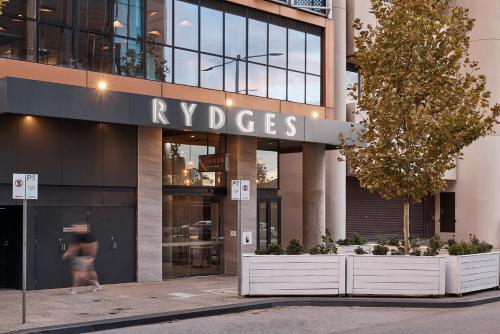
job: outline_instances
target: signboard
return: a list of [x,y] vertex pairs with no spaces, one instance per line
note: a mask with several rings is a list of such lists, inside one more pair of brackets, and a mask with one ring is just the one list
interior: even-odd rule
[[36,174],[26,174],[26,199],[30,200],[34,200],[38,199],[38,175]]
[[13,174],[13,183],[12,187],[13,193],[13,199],[25,199],[26,189],[26,175],[24,174]]
[[243,200],[250,200],[250,181],[248,180],[241,180],[240,183],[240,199]]
[[231,199],[234,200],[240,200],[241,198],[240,180],[232,180],[231,185]]
[[199,156],[199,166],[198,170],[201,172],[222,172],[227,171],[226,164],[227,160],[225,154],[212,154],[210,155],[203,155]]

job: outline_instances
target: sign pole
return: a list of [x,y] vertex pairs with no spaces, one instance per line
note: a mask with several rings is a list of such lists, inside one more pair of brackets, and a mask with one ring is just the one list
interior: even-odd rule
[[242,199],[238,200],[238,210],[237,235],[238,241],[237,254],[238,280],[238,297],[241,298],[241,290],[242,276],[241,278],[242,272],[241,264],[242,260],[241,258],[242,256],[242,241],[241,220],[241,200]]
[[23,199],[23,234],[22,238],[23,240],[22,245],[23,243],[22,264],[22,323],[26,325],[26,286],[27,256],[27,199]]

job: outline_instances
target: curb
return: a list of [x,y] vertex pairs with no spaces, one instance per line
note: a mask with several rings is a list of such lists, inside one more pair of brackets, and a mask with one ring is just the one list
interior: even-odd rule
[[291,306],[313,306],[320,307],[327,306],[334,307],[338,306],[351,307],[382,307],[415,308],[459,308],[476,306],[500,301],[500,294],[488,297],[474,296],[465,296],[461,298],[449,298],[445,300],[438,298],[413,299],[409,298],[401,298],[339,297],[296,297],[274,298],[264,298],[236,304],[167,312],[124,317],[43,327],[11,331],[10,334],[29,334],[33,333],[56,334],[72,334],[98,331],[128,327],[154,324],[164,322],[238,313],[252,310]]

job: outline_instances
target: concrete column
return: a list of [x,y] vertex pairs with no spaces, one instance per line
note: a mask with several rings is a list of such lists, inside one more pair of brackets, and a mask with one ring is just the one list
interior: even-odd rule
[[242,247],[242,253],[250,253],[255,251],[256,247],[257,205],[256,162],[257,138],[251,137],[228,135],[226,138],[226,149],[229,156],[229,170],[226,174],[226,183],[228,194],[225,198],[223,205],[224,239],[224,252],[225,274],[237,275],[237,251],[238,241],[235,235],[237,230],[238,214],[238,202],[231,200],[231,181],[235,179],[241,179],[250,180],[251,198],[247,201],[241,201],[241,232],[252,232],[252,245]]
[[308,250],[317,244],[321,242],[321,236],[325,234],[325,146],[321,144],[309,143],[304,143],[303,146],[303,240],[305,249]]
[[[341,156],[338,151],[328,151],[326,157],[326,227],[333,235],[335,239],[346,238],[346,162],[337,160]],[[334,24],[334,85],[334,116],[336,120],[346,121],[346,36],[347,32],[346,11],[346,0],[333,0]]]
[[142,127],[138,127],[138,174],[137,207],[138,212],[137,223],[137,282],[153,282],[162,280],[162,129],[158,128]]

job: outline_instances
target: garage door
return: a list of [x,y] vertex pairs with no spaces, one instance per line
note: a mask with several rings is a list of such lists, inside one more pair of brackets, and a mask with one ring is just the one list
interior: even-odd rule
[[[396,236],[402,238],[403,218],[403,200],[387,200],[383,199],[377,194],[373,194],[360,187],[359,183],[355,177],[348,177],[346,186],[347,214],[347,236],[349,237],[355,232],[371,240],[376,240],[381,237],[385,237]],[[420,238],[428,238],[434,234],[434,197],[425,199],[422,203],[415,204],[411,204],[410,209],[410,234],[414,235]]]

